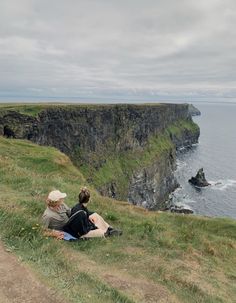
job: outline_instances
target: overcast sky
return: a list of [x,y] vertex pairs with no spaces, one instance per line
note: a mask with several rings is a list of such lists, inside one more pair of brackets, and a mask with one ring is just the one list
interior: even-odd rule
[[0,0],[0,100],[15,98],[45,98],[49,97],[74,98],[95,98],[106,97],[112,99],[120,98],[125,100],[139,98],[146,100],[163,96],[181,97],[202,96],[221,96],[232,97],[236,96],[236,0],[89,0]]

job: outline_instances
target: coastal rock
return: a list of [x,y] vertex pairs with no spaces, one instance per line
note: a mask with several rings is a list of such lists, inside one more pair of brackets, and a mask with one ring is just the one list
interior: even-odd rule
[[174,191],[178,186],[177,181],[174,176],[175,164],[175,156],[171,157],[167,154],[160,159],[156,159],[151,165],[133,173],[129,186],[128,201],[132,202],[133,204],[141,206],[145,208],[154,210],[157,209],[162,209],[165,202],[168,198],[170,192]]
[[12,110],[6,111],[2,110],[1,112],[0,110],[0,135],[1,135],[8,138],[25,139],[30,139],[30,134],[32,133],[35,122],[37,125],[37,119],[33,117],[25,115],[23,115],[17,112]]
[[196,116],[201,115],[201,114],[200,110],[196,108],[193,104],[189,104],[188,107],[189,112],[191,116]]
[[191,214],[193,213],[193,211],[190,207],[183,205],[172,205],[171,207],[170,205],[169,211],[173,213]]
[[199,187],[205,187],[210,185],[210,183],[208,183],[205,177],[205,175],[203,171],[203,168],[202,168],[200,169],[199,169],[195,177],[193,177],[188,181],[193,185]]

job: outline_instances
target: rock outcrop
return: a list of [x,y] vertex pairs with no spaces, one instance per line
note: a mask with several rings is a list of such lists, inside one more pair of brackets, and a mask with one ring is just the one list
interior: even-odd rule
[[194,104],[190,104],[188,105],[189,109],[189,112],[191,116],[196,116],[201,115],[201,114],[200,110],[193,105]]
[[208,183],[205,177],[205,175],[203,171],[203,168],[202,168],[200,169],[199,169],[195,177],[193,177],[188,181],[193,185],[199,187],[205,187],[210,185],[210,183]]
[[199,134],[199,128],[193,123],[186,104],[126,105],[71,105],[51,106],[41,110],[35,117],[8,110],[0,111],[0,135],[15,138],[28,139],[39,144],[53,146],[70,156],[73,162],[78,166],[89,182],[95,186],[102,194],[121,199],[128,200],[133,203],[152,209],[161,208],[169,193],[175,189],[177,184],[173,174],[175,167],[175,149],[180,147],[187,146],[197,142]]
[[174,177],[173,173],[176,167],[175,158],[175,151],[172,149],[169,154],[165,152],[161,157],[157,158],[149,165],[139,169],[133,173],[130,181],[128,193],[128,200],[134,204],[142,206],[149,209],[157,209],[157,200],[158,202],[158,208],[164,208],[164,203],[167,199],[170,192],[174,191],[179,185]]

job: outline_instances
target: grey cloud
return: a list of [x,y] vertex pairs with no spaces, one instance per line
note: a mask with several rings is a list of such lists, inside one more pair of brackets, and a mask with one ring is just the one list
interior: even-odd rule
[[95,96],[110,95],[111,97],[137,95],[173,94],[184,95],[208,92],[226,94],[234,88],[236,76],[235,68],[236,56],[235,50],[236,18],[235,14],[236,4],[233,0],[222,1],[218,0],[199,1],[187,0],[178,1],[170,0],[149,0],[145,1],[137,0],[124,1],[108,0],[72,0],[68,1],[62,0],[41,1],[31,0],[9,0],[0,3],[0,98],[7,95],[56,96],[70,96],[91,95]]

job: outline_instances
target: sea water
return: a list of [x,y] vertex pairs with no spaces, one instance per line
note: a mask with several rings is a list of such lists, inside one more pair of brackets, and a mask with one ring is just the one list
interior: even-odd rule
[[[202,215],[210,216],[229,217],[236,218],[236,104],[229,104],[193,103],[201,112],[201,116],[192,117],[194,121],[200,126],[200,132],[199,143],[195,145],[190,149],[178,151],[176,176],[180,186],[174,193],[174,203],[178,203],[190,206],[194,213]],[[188,181],[191,177],[196,175],[199,168],[204,168],[205,175],[207,180],[211,185],[204,188],[194,188]]]

